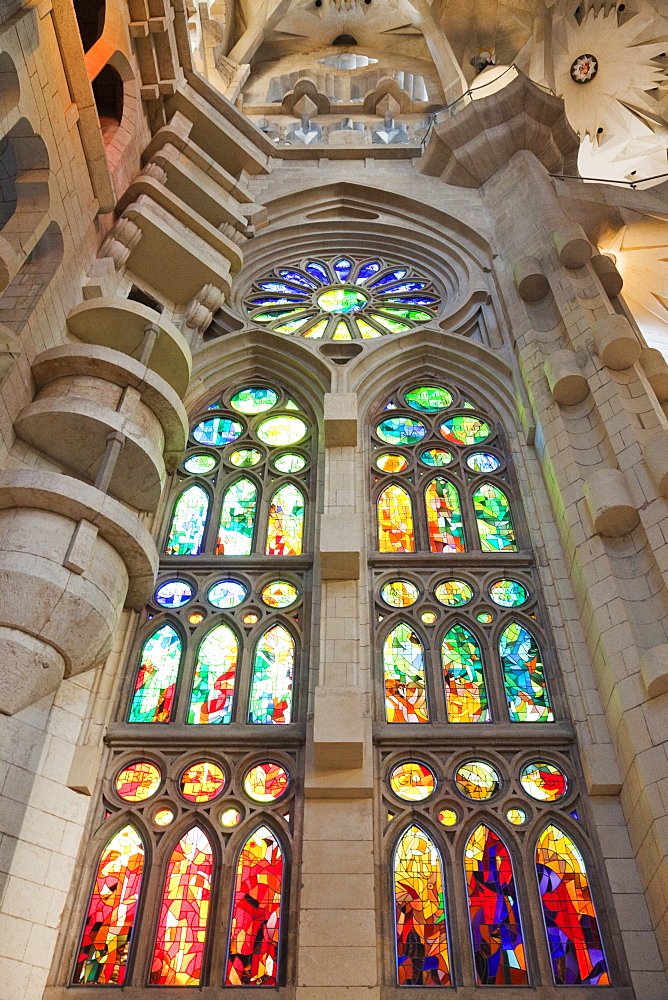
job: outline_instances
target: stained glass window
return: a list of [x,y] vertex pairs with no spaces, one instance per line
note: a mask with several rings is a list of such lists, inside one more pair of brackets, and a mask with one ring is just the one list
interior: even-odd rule
[[142,647],[140,663],[135,685],[135,689],[128,718],[128,722],[170,722],[182,653],[182,641],[175,629],[170,624],[164,624],[147,639]]
[[511,622],[500,635],[499,648],[511,721],[540,722],[550,722],[554,719],[545,678],[545,672],[539,648],[533,635],[518,622]]
[[426,833],[418,826],[410,826],[400,838],[394,853],[394,881],[397,981],[400,986],[450,986],[451,982],[446,905],[442,862],[438,849]]
[[249,837],[240,852],[237,865],[226,972],[224,985],[241,986],[277,986],[280,981],[279,971],[281,920],[281,901],[284,863],[280,844],[275,834],[267,826],[262,826]]
[[379,543],[379,551],[384,552],[410,552],[415,551],[415,543],[413,523],[412,505],[410,497],[402,487],[392,484],[383,491],[377,500]]
[[305,505],[304,496],[300,489],[292,484],[288,483],[279,488],[271,499],[270,503],[266,550],[267,555],[279,555],[283,556],[300,555],[302,551]]
[[195,671],[188,715],[188,723],[230,723],[232,716],[232,707],[235,685],[238,654],[238,640],[231,628],[225,624],[220,624],[211,631],[200,644]]
[[443,478],[437,477],[426,487],[425,498],[430,550],[434,552],[461,552],[465,550],[463,522],[458,491],[454,485]]
[[73,977],[74,984],[123,985],[138,903],[144,866],[145,854],[142,840],[134,826],[127,825],[111,838],[103,852],[98,865]]
[[475,492],[473,497],[482,551],[517,551],[517,546],[510,505],[505,493],[495,485],[488,483],[484,483]]
[[292,689],[295,651],[294,640],[286,628],[281,625],[275,625],[266,632],[257,643],[255,654],[249,703],[249,722],[259,724],[286,724],[291,721],[292,711]]
[[221,508],[220,527],[215,551],[215,555],[249,555],[252,550],[258,492],[257,485],[250,480],[244,478],[237,481],[230,486],[224,495]]
[[209,495],[203,488],[197,485],[192,485],[185,490],[178,499],[174,508],[170,531],[165,550],[165,555],[198,555],[202,548],[209,505]]
[[214,856],[209,841],[201,829],[195,825],[179,842],[173,852],[168,864],[161,906],[150,978],[150,985],[197,986],[201,983]]
[[523,936],[511,857],[503,841],[493,830],[481,824],[474,831],[465,847],[464,858],[468,893],[470,922],[477,981],[479,985],[528,985],[528,978]]
[[409,624],[401,622],[388,635],[383,646],[386,716],[388,722],[404,722],[411,723],[428,721],[424,660],[422,644],[418,636]]
[[580,851],[569,835],[554,825],[549,825],[539,838],[536,850],[536,868],[554,980],[557,985],[611,985],[605,954],[584,860]]
[[449,722],[487,722],[490,718],[480,648],[472,633],[461,624],[455,624],[444,636],[441,650],[448,718]]

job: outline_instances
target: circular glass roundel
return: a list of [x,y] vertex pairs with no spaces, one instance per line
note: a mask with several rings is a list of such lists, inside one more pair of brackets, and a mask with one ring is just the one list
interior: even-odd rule
[[525,587],[520,583],[516,581],[505,579],[494,582],[489,589],[489,594],[492,600],[498,605],[504,607],[519,607],[526,603],[528,597],[528,593]]
[[204,619],[204,614],[199,611],[194,611],[189,615],[188,620],[190,624],[195,626],[200,624]]
[[448,465],[452,462],[453,458],[452,453],[445,449],[427,449],[421,454],[420,458],[423,463],[432,467],[440,467]]
[[184,468],[188,473],[195,474],[205,474],[213,470],[217,466],[217,461],[213,456],[206,454],[193,454],[184,463]]
[[492,765],[483,761],[468,761],[459,767],[455,776],[455,782],[459,791],[469,799],[479,801],[491,798],[500,787],[500,777]]
[[461,445],[479,445],[490,436],[491,428],[484,420],[471,415],[457,415],[445,421],[440,428],[440,433],[447,441]]
[[281,798],[287,790],[289,783],[289,776],[286,770],[280,765],[274,762],[264,762],[250,768],[245,775],[243,782],[244,792],[254,801],[264,803],[275,801]]
[[414,761],[408,761],[397,766],[392,770],[389,780],[393,792],[401,799],[412,802],[423,801],[432,795],[436,786],[436,779],[434,773],[427,765]]
[[487,474],[492,473],[498,470],[501,464],[499,460],[495,455],[488,453],[475,453],[468,456],[466,461],[468,468],[475,472]]
[[156,825],[160,827],[165,827],[171,824],[174,818],[174,814],[172,810],[167,808],[156,810],[153,820]]
[[467,603],[473,598],[473,591],[469,584],[463,581],[455,580],[450,580],[442,583],[437,586],[434,592],[436,599],[442,604],[446,606],[457,607]]
[[301,471],[307,466],[307,461],[302,455],[286,453],[276,457],[273,463],[276,469],[280,472],[287,474],[293,474]]
[[522,809],[518,807],[512,807],[507,810],[506,815],[507,820],[513,825],[520,826],[526,822],[527,816],[526,812]]
[[536,800],[548,802],[554,802],[560,799],[565,795],[568,786],[567,777],[560,768],[553,764],[545,762],[532,762],[523,769],[520,778],[521,784],[526,793]]
[[237,467],[251,467],[257,465],[263,458],[262,453],[256,449],[242,449],[233,452],[229,457],[230,463]]
[[389,605],[396,608],[409,607],[417,601],[418,597],[418,588],[409,581],[399,580],[388,582],[381,588],[381,598]]
[[440,810],[438,816],[439,822],[448,827],[456,825],[458,818],[457,813],[451,808]]
[[278,402],[278,394],[272,389],[261,387],[250,387],[238,391],[231,397],[230,402],[231,407],[239,412],[246,414],[256,414],[270,409]]
[[161,606],[167,608],[176,609],[183,606],[191,600],[194,594],[194,588],[188,583],[184,581],[172,580],[164,583],[159,586],[155,593],[155,601]]
[[307,435],[308,428],[304,421],[297,416],[273,416],[261,423],[257,431],[258,438],[264,443],[272,447],[288,446],[298,443]]
[[221,446],[229,444],[236,440],[242,432],[243,428],[240,422],[228,418],[220,417],[214,417],[201,422],[193,429],[192,434],[197,442],[204,445]]
[[320,309],[328,313],[335,313],[340,314],[357,312],[365,307],[368,301],[368,297],[362,292],[357,289],[338,288],[334,288],[326,291],[317,297],[317,303]]
[[482,611],[476,614],[476,620],[482,624],[491,624],[494,620],[493,614],[487,611]]
[[295,603],[299,596],[297,588],[291,583],[284,581],[274,581],[263,588],[261,595],[263,601],[268,607],[275,608],[286,608]]
[[220,822],[223,827],[228,828],[232,828],[237,826],[241,820],[241,814],[239,810],[235,808],[228,808],[223,811],[220,816]]
[[247,593],[246,588],[239,582],[232,580],[223,580],[213,585],[209,590],[207,595],[209,602],[219,609],[228,609],[238,607],[245,600]]
[[376,432],[381,440],[392,445],[409,445],[420,441],[427,434],[426,427],[420,421],[411,417],[391,417],[383,420],[377,425]]
[[130,764],[117,775],[115,787],[118,796],[128,802],[139,802],[147,800],[157,792],[161,782],[161,774],[158,768],[150,762],[141,761]]
[[403,455],[386,453],[375,457],[375,463],[380,470],[386,473],[396,473],[403,472],[408,466],[408,461]]
[[432,611],[426,610],[421,613],[420,617],[423,623],[428,625],[432,625],[436,622],[438,617],[437,613]]
[[202,761],[188,767],[181,776],[180,789],[184,798],[191,802],[200,803],[211,801],[221,794],[225,786],[225,775],[220,766],[212,762]]
[[446,389],[434,386],[421,386],[411,390],[405,394],[405,398],[408,405],[413,409],[426,412],[436,412],[440,410],[445,409],[452,404],[453,398],[450,392]]
[[255,625],[259,620],[259,615],[255,612],[250,612],[243,616],[243,624],[250,626]]

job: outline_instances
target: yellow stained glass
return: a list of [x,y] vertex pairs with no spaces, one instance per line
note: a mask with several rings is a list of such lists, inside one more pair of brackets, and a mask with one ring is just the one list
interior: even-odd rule
[[379,540],[379,552],[415,552],[415,544],[412,505],[411,500],[407,492],[398,485],[390,484],[381,494],[377,501]]

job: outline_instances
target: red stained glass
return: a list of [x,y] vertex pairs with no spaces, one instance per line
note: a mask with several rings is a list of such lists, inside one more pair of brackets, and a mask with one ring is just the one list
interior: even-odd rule
[[159,769],[148,761],[134,763],[123,769],[117,777],[115,785],[117,793],[122,799],[132,802],[144,801],[154,795],[160,785],[161,777]]
[[280,844],[271,830],[263,826],[250,836],[240,853],[237,867],[225,985],[276,986],[279,981],[279,951],[283,858]]
[[199,986],[201,980],[213,863],[213,853],[208,839],[199,827],[193,827],[178,843],[169,861],[161,908],[150,981],[152,985]]
[[211,801],[221,793],[225,786],[225,775],[221,767],[215,763],[203,761],[189,766],[184,772],[181,778],[181,794],[189,801],[198,803]]
[[98,866],[73,978],[74,985],[101,984],[124,985],[126,966],[141,884],[145,854],[142,840],[133,826],[128,825],[116,834],[109,842],[103,852]]

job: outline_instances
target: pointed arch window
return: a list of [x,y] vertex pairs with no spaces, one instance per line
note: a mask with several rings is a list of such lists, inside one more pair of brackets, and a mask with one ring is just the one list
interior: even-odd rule
[[128,719],[129,722],[170,722],[182,655],[182,640],[175,628],[169,624],[163,624],[148,637],[141,650],[140,663]]
[[541,653],[536,640],[530,631],[517,621],[511,621],[501,634],[499,648],[507,698],[511,721],[553,721],[554,717],[550,703]]
[[441,646],[441,655],[446,695],[446,705],[448,721],[465,723],[489,721],[491,717],[489,708],[480,645],[470,630],[460,623],[456,623],[445,633]]
[[266,631],[256,644],[249,702],[249,722],[255,724],[287,724],[292,720],[292,692],[295,650],[294,638],[283,625],[275,625]]
[[430,552],[462,552],[466,549],[462,514],[458,490],[452,483],[442,477],[436,477],[426,488],[425,499]]
[[202,549],[210,502],[209,494],[201,486],[194,484],[185,489],[178,498],[175,503],[165,550],[166,555],[187,556],[198,555]]
[[221,723],[225,724],[231,722],[239,649],[239,644],[236,634],[227,624],[223,623],[215,627],[204,639],[199,648],[193,681],[188,717],[188,724]]
[[482,551],[517,551],[517,545],[510,504],[505,492],[499,487],[492,483],[484,482],[474,491],[473,500]]
[[379,545],[379,552],[415,552],[415,543],[413,521],[413,508],[411,499],[406,490],[395,484],[390,484],[380,495],[377,502]]
[[258,486],[248,478],[241,478],[231,484],[223,495],[221,509],[220,524],[215,551],[215,555],[248,555],[252,552],[258,496]]
[[383,652],[386,716],[388,722],[428,722],[428,712],[423,647],[420,638],[411,625],[405,622],[400,622],[390,632],[384,642]]
[[270,501],[266,549],[267,555],[298,555],[302,554],[305,503],[305,499],[301,490],[291,482],[280,487],[274,494]]

